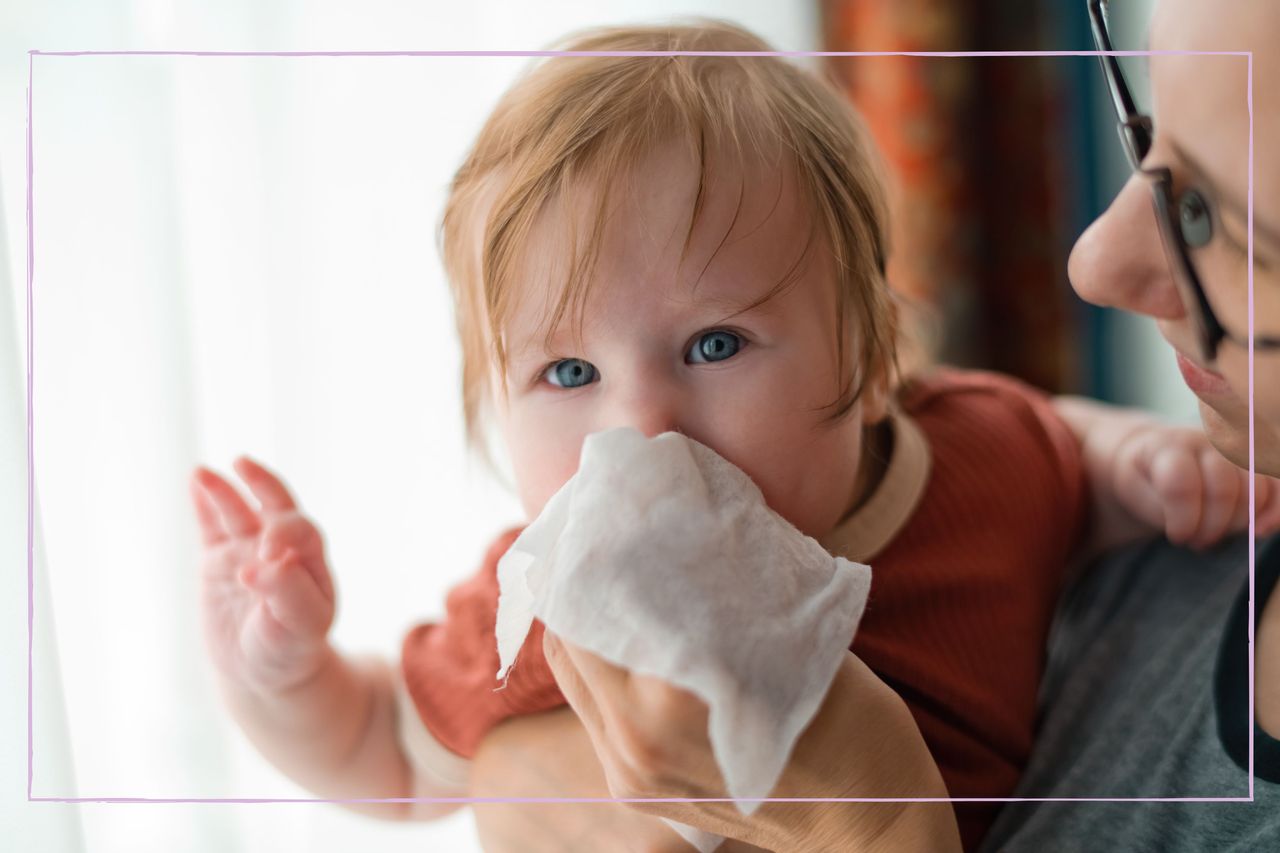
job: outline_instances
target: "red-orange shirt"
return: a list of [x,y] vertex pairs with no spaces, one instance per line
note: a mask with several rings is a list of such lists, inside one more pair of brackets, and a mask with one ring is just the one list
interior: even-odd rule
[[[851,649],[907,702],[953,797],[999,797],[1011,794],[1032,746],[1037,693],[1049,623],[1066,565],[1085,528],[1087,490],[1079,445],[1043,394],[1011,379],[990,374],[945,370],[910,382],[898,395],[899,408],[923,433],[932,463],[914,508],[893,537],[872,555],[841,553],[840,534],[823,538],[834,554],[870,562],[873,572],[870,597]],[[566,703],[542,654],[542,624],[536,620],[504,690],[494,691],[499,664],[494,632],[498,591],[496,563],[518,534],[518,529],[505,532],[491,546],[478,573],[448,594],[445,621],[414,627],[403,645],[402,676],[425,727],[437,741],[458,756],[471,757],[484,735],[505,718],[556,708]],[[966,849],[976,847],[1000,804],[956,804]]]

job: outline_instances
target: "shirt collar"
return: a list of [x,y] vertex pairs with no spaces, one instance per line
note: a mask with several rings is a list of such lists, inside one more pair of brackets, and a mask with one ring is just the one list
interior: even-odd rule
[[891,432],[891,456],[883,476],[871,495],[864,503],[841,520],[834,529],[820,540],[824,548],[833,555],[864,563],[883,550],[907,523],[923,496],[931,467],[931,453],[927,439],[916,422],[900,410],[891,409],[887,419]]

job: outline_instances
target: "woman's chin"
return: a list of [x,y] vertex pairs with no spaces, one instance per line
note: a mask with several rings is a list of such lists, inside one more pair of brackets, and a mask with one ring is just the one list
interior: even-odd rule
[[[1234,408],[1226,413],[1201,400],[1199,404],[1200,414],[1207,438],[1223,456],[1238,467],[1247,470],[1250,466],[1249,448],[1248,411],[1245,407]],[[1254,463],[1256,473],[1280,476],[1280,427],[1255,417],[1255,442],[1256,452]]]

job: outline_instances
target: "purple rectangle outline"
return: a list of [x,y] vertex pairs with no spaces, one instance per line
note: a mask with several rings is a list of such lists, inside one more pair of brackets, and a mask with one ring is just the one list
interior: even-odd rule
[[357,798],[335,799],[289,798],[241,798],[33,797],[33,677],[34,571],[33,337],[34,226],[33,213],[33,147],[32,118],[34,56],[349,57],[628,57],[655,56],[887,57],[896,56],[952,58],[1113,56],[1120,57],[1182,56],[1239,56],[1247,58],[1247,105],[1249,120],[1247,217],[1248,302],[1249,520],[1249,602],[1252,618],[1248,620],[1249,688],[1249,797],[1061,798],[1006,797],[974,798],[738,798],[741,802],[1128,802],[1254,802],[1254,657],[1256,512],[1254,402],[1254,287],[1253,264],[1254,160],[1253,51],[875,51],[855,52],[833,51],[443,51],[53,51],[29,50],[27,132],[27,430],[28,516],[27,523],[28,641],[27,802],[181,804],[352,803],[451,803],[734,802],[734,798],[565,798],[543,797],[492,798]]

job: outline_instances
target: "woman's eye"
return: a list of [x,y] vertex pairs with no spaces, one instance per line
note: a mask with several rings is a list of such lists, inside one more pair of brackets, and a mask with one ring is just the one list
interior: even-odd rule
[[548,382],[554,386],[568,388],[576,388],[591,383],[597,376],[596,368],[588,362],[578,359],[566,359],[551,365],[546,369],[544,375]]
[[739,336],[729,332],[721,331],[705,333],[695,341],[689,353],[689,360],[693,363],[706,363],[722,361],[731,357],[737,353],[741,347],[742,342]]
[[1180,231],[1184,240],[1189,247],[1196,248],[1206,246],[1213,234],[1212,219],[1206,202],[1198,192],[1190,189],[1180,197],[1177,207]]

